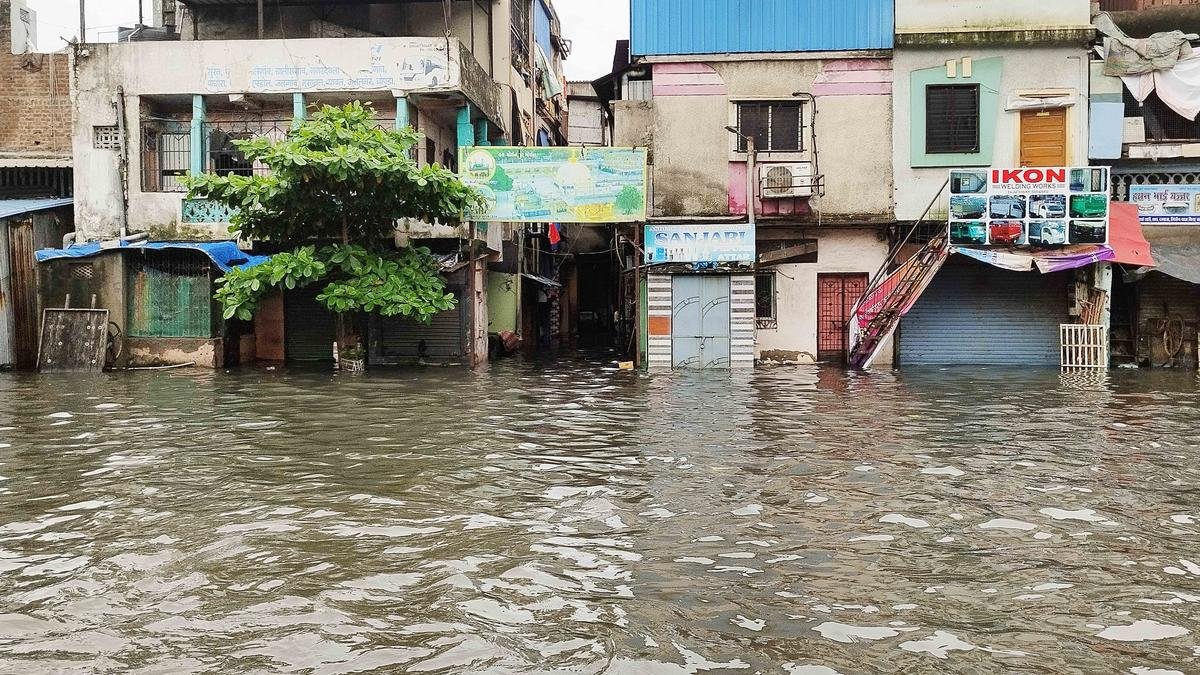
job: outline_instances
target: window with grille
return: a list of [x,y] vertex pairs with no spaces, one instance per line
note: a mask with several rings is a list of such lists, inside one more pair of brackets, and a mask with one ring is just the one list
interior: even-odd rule
[[511,9],[512,57],[513,66],[523,73],[531,70],[529,41],[530,29],[531,0],[512,0]]
[[980,151],[980,117],[979,84],[964,85],[931,85],[926,87],[926,154],[963,153],[976,153]]
[[191,144],[190,132],[165,131],[155,126],[148,126],[143,129],[142,158],[142,174],[143,192],[186,192],[181,180],[190,170]]
[[775,328],[777,324],[775,275],[772,271],[768,273],[760,273],[755,276],[755,314],[757,327],[764,329]]
[[127,269],[127,301],[128,313],[127,334],[136,337],[209,338],[213,336],[213,313],[210,263],[202,253],[191,251],[142,251],[129,255]]
[[795,101],[785,102],[745,102],[737,104],[739,136],[737,142],[737,152],[747,152],[746,136],[754,138],[756,150],[760,152],[796,152],[804,150],[803,133],[803,103]]

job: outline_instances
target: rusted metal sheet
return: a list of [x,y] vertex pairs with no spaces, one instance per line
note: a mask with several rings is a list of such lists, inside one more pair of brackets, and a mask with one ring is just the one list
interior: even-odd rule
[[38,328],[37,273],[34,255],[34,233],[32,220],[24,220],[9,223],[9,249],[8,253],[11,273],[10,287],[13,323],[12,345],[15,367],[28,369],[35,367],[37,356]]
[[107,344],[109,310],[50,308],[43,311],[42,331],[37,360],[38,370],[42,372],[76,372],[83,371],[100,372],[105,364],[105,352]]

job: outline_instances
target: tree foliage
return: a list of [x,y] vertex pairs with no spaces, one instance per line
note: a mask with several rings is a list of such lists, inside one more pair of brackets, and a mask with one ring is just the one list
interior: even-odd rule
[[[294,250],[273,256],[269,262],[254,268],[230,271],[221,281],[215,297],[223,305],[225,317],[249,318],[263,295],[275,288],[296,288],[319,282],[327,283],[317,300],[336,313],[373,312],[388,316],[403,315],[426,321],[434,314],[454,306],[428,250],[409,247],[398,252],[391,244],[395,221],[408,217],[428,221],[450,221],[481,204],[479,195],[448,170],[438,165],[419,166],[408,153],[419,140],[416,131],[379,128],[373,110],[357,101],[340,107],[327,106],[293,128],[282,142],[263,138],[234,142],[249,163],[265,165],[271,171],[264,175],[205,174],[186,178],[190,197],[210,198],[232,208],[231,229],[250,239],[301,245]],[[341,245],[317,246],[319,242],[341,241]]]

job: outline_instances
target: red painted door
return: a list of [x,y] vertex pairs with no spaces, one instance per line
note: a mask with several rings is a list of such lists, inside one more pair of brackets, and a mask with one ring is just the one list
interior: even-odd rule
[[837,273],[835,274],[818,274],[818,310],[817,322],[818,356],[820,360],[846,361],[849,348],[847,331],[854,306],[867,288],[869,278],[867,274],[852,273],[848,274]]

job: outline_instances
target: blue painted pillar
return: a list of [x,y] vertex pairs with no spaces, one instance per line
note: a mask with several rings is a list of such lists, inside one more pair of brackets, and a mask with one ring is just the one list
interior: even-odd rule
[[411,125],[410,118],[410,113],[407,95],[400,95],[396,97],[396,105],[395,128],[401,130]]
[[472,116],[471,106],[468,104],[458,109],[457,124],[457,146],[460,148],[472,146],[475,141],[475,132],[473,124],[471,120]]
[[192,175],[199,175],[205,173],[205,132],[204,128],[205,114],[205,101],[203,95],[193,95],[193,108],[190,132],[190,163],[189,170]]
[[300,92],[293,93],[293,127],[298,126],[300,122],[304,121],[307,116],[305,97],[304,93]]
[[487,120],[483,118],[476,127],[476,146],[489,146],[489,124]]

